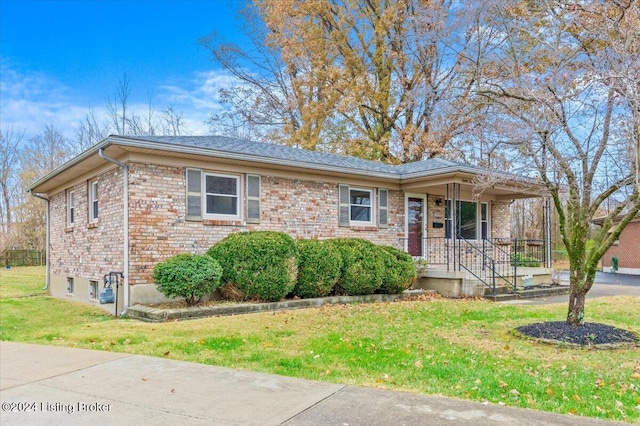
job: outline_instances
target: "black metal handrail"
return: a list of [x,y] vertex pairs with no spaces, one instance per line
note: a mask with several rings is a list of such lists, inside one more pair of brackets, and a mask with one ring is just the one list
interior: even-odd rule
[[[535,239],[523,239],[497,238],[489,240],[469,240],[462,238],[455,239],[440,237],[427,237],[421,239],[424,257],[430,265],[442,265],[447,271],[464,269],[480,280],[485,285],[495,291],[495,283],[499,278],[515,290],[517,289],[517,268],[524,266],[539,266],[544,263],[545,247],[545,240]],[[407,242],[407,238],[401,238],[403,244]],[[480,271],[489,271],[488,275]],[[477,258],[483,260],[477,262]]]
[[[497,272],[495,268],[495,260],[487,256],[485,250],[480,250],[468,240],[463,238],[458,239],[462,243],[458,245],[458,254],[457,258],[460,268],[465,270],[475,277],[487,287],[492,290],[494,296],[496,293],[496,278]],[[480,269],[471,269],[475,262],[467,263],[463,262],[463,258],[468,259],[469,258],[468,254],[471,253],[471,258],[475,260],[474,251],[482,257]],[[491,276],[491,283],[487,283],[486,277],[479,276],[483,274],[479,271],[485,271],[488,269],[494,273]],[[463,244],[465,248],[465,252],[463,256],[462,250]]]

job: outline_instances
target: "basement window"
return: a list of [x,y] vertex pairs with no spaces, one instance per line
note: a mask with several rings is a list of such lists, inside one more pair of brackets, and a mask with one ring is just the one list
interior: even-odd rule
[[98,298],[99,285],[98,282],[99,281],[91,280],[89,282],[89,300],[92,302],[97,302]]

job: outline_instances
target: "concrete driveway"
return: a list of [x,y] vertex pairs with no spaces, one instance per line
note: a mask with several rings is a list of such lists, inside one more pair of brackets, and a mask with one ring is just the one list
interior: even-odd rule
[[[621,295],[640,297],[640,276],[597,272],[595,281],[593,287],[587,294],[586,298],[591,299],[601,297]],[[569,295],[562,295],[558,296],[546,297],[531,299],[523,299],[500,302],[506,304],[539,304],[568,303],[569,299]],[[562,284],[569,285],[569,271],[561,272],[560,279]]]

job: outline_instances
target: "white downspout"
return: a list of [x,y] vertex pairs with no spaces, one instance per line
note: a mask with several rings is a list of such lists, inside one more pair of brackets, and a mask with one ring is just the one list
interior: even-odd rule
[[47,206],[46,215],[46,233],[45,262],[46,274],[45,281],[45,285],[41,290],[48,290],[50,283],[50,219],[50,199],[38,194],[32,192],[32,190],[29,190],[29,194],[37,198],[41,199],[45,201]]
[[123,233],[124,240],[123,247],[124,252],[123,261],[124,265],[123,269],[124,279],[124,295],[123,310],[120,314],[121,316],[126,314],[129,306],[129,214],[128,203],[129,199],[128,182],[129,169],[128,165],[105,155],[103,147],[98,150],[99,157],[122,167],[123,169],[123,217],[124,215],[123,224],[124,228]]

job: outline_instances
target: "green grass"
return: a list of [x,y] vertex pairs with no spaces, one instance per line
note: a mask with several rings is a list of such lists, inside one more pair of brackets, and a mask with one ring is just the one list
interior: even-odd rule
[[[19,285],[10,280],[15,276],[3,273],[0,278],[0,339],[141,354],[332,382],[448,396],[548,411],[640,423],[640,357],[638,348],[612,351],[572,349],[542,345],[514,337],[510,332],[515,327],[536,322],[562,319],[566,314],[566,305],[518,306],[471,300],[437,300],[393,303],[344,305],[292,311],[155,324],[113,319],[99,309],[42,296],[23,298],[15,290],[24,285],[28,295],[32,290],[28,280]],[[636,332],[640,332],[640,297],[614,297],[588,300],[587,321],[605,323]],[[16,277],[24,274],[15,268]]]
[[0,270],[0,299],[11,298],[26,297],[36,295],[43,295],[47,293],[43,288],[45,285],[45,268],[42,266],[34,266],[32,267],[14,267],[8,270],[3,267]]

